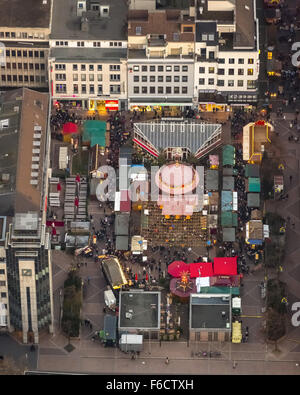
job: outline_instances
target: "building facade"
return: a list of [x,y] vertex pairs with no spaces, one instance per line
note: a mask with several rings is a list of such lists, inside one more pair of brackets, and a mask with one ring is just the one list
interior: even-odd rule
[[42,0],[38,3],[33,0],[26,1],[18,0],[13,3],[2,0],[0,2],[1,11],[0,20],[0,48],[3,52],[1,53],[0,70],[0,88],[3,89],[20,87],[24,86],[39,89],[48,90],[48,70],[49,39],[50,29],[52,4],[52,0]]
[[0,227],[2,231],[0,239],[0,317],[1,327],[11,332],[16,332],[24,343],[32,342],[39,343],[39,333],[43,328],[53,332],[53,312],[52,289],[51,258],[49,239],[49,235],[46,231],[46,217],[50,144],[49,121],[49,95],[25,88],[19,88],[0,94],[0,128],[2,139],[2,143],[0,147],[0,172],[2,188],[0,194]]
[[53,318],[52,282],[51,259],[51,247],[49,234],[46,230],[46,226],[36,212],[32,213],[29,212],[16,214],[7,234],[5,247],[6,251],[8,291],[9,295],[10,325],[10,331],[22,332],[23,342],[26,343],[30,342],[39,343],[39,332],[45,328],[49,328],[52,332]]
[[51,95],[54,100],[71,103],[76,106],[95,111],[104,112],[108,110],[126,109],[127,93],[127,39],[126,24],[127,7],[124,0],[118,0],[113,3],[102,0],[91,1],[87,0],[68,0],[64,2],[54,0],[53,21],[50,41],[49,76]]
[[165,9],[152,11],[135,9],[129,11],[128,24],[128,101],[130,109],[142,108],[164,110],[172,115],[192,106],[193,102],[194,78],[193,74],[194,68],[194,40],[195,26],[193,14],[190,10]]
[[255,1],[251,0],[231,1],[222,0],[218,1],[206,0],[198,2],[195,41],[195,100],[199,101],[199,111],[224,111],[232,105],[256,105],[258,96],[259,56],[258,24]]

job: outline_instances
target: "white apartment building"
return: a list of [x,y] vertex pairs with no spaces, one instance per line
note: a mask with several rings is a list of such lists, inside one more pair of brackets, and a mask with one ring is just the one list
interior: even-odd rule
[[198,0],[197,7],[197,16],[195,40],[195,51],[194,98],[198,101],[200,110],[205,111],[226,110],[227,106],[238,105],[248,106],[256,103],[258,94],[257,85],[259,73],[259,57],[258,22],[256,17],[255,2],[251,0]]
[[126,27],[127,7],[125,0],[115,0],[113,3],[107,0],[66,0],[62,2],[58,0],[54,0],[52,30],[50,40],[49,75],[50,87],[52,99],[57,101],[70,102],[78,106],[92,110],[105,111],[105,109],[125,109],[127,100],[127,31]]

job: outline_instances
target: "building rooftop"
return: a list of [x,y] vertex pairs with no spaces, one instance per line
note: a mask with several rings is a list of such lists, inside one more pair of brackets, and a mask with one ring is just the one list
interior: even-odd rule
[[77,63],[98,62],[103,62],[101,63],[118,61],[121,59],[126,59],[127,55],[127,48],[108,49],[110,48],[97,48],[97,50],[94,48],[80,48],[80,51],[76,48],[52,48],[50,56],[55,58],[57,62],[58,61],[68,63],[79,62]]
[[[216,21],[227,24],[234,24],[234,16],[235,0],[230,0],[226,2],[226,6],[222,8],[222,4],[221,4],[216,7],[213,6],[215,5],[211,5],[211,0],[198,0],[197,3],[196,10],[197,16],[197,20],[202,21]],[[212,3],[223,3],[219,0],[217,0]]]
[[119,329],[128,329],[130,328],[143,330],[144,329],[160,329],[160,304],[161,296],[160,292],[132,291],[130,292],[120,292],[119,301],[120,310],[119,315]]
[[[146,10],[130,10],[128,17],[128,36],[145,36],[152,33],[154,36],[165,35],[166,42],[194,42],[194,18],[190,17],[183,18],[181,15],[180,10],[169,10],[150,12]],[[192,32],[187,32],[181,31],[181,24],[187,25],[191,25]]]
[[255,37],[256,33],[254,17],[254,4],[253,0],[238,0],[236,3],[236,32],[234,36],[234,48],[242,48],[246,47],[255,48]]
[[6,92],[0,95],[0,139],[1,143],[0,148],[0,215],[8,215],[13,216],[16,212],[39,211],[41,206],[41,200],[43,192],[44,155],[44,151],[48,122],[48,108],[49,94],[37,92],[26,88],[21,88]]
[[226,294],[190,294],[190,328],[199,330],[218,329],[224,329],[231,330],[231,318],[230,297],[230,293]]
[[196,25],[196,34],[195,41],[198,42],[206,42],[208,46],[209,45],[217,45],[218,41],[217,27],[217,23],[215,22],[197,22]]
[[87,1],[87,11],[86,15],[88,22],[88,27],[87,31],[81,30],[81,22],[82,16],[77,14],[77,0],[54,0],[53,10],[51,39],[87,40],[127,40],[127,6],[125,0],[114,0],[113,2],[105,0],[94,0],[92,5],[105,6],[109,7],[109,15],[100,17],[99,12],[94,11],[90,11],[90,3],[92,2]]
[[22,230],[37,231],[38,229],[38,224],[39,220],[38,213],[34,212],[33,213],[27,212],[29,213],[16,213],[14,220],[14,230],[18,230],[16,231]]
[[128,51],[128,59],[143,59],[147,60],[148,64],[150,61],[159,59],[161,61],[167,62],[173,60],[179,60],[181,61],[182,59],[189,60],[192,62],[194,60],[194,56],[192,54],[190,55],[170,55],[162,57],[157,55],[158,56],[154,55],[147,56],[146,51],[146,49],[133,49],[129,48]]
[[[256,30],[254,16],[254,9],[253,0],[230,0],[226,1],[218,0],[213,1],[211,0],[198,0],[197,8],[197,21],[208,23],[208,22],[213,21],[217,22],[217,24],[222,25],[226,24],[235,26],[235,31],[232,33],[222,33],[219,40],[222,50],[243,49],[255,48],[256,38],[255,40]],[[200,22],[198,29],[202,29],[202,25]]]
[[35,28],[48,28],[50,24],[51,4],[52,0],[48,0],[44,5],[42,0],[0,0],[0,27],[21,27],[26,28],[30,27]]
[[166,8],[174,9],[178,9],[182,10],[194,6],[194,0],[157,0],[156,3],[156,9],[168,9]]

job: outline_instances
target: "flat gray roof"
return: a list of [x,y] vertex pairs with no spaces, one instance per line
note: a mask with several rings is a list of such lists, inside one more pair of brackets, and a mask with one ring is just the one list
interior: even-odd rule
[[121,59],[126,59],[127,55],[127,48],[108,49],[110,48],[97,48],[95,51],[95,48],[52,48],[51,51],[50,56],[56,58],[56,61],[62,61],[66,63],[72,63],[75,61],[79,63],[96,62],[115,62]]
[[[212,329],[223,329],[231,330],[231,320],[230,299],[230,295],[217,295],[207,294],[205,298],[203,294],[199,297],[192,294],[190,297],[190,328],[193,329],[203,330]],[[225,316],[223,318],[222,312],[225,312]]]
[[53,0],[48,0],[47,4],[43,4],[43,0],[0,0],[0,27],[22,27],[45,28],[49,27],[50,22],[51,2]]
[[247,206],[253,208],[259,208],[260,206],[260,194],[258,193],[248,193],[247,196]]
[[161,292],[132,291],[130,292],[120,292],[119,301],[120,310],[119,315],[119,328],[126,329],[124,328],[142,329],[160,329],[160,308]]
[[128,213],[117,213],[115,219],[115,234],[118,236],[128,236],[129,230],[129,224],[130,214]]
[[128,251],[129,249],[129,240],[128,236],[116,236],[116,250],[123,251]]
[[127,22],[127,6],[125,0],[116,0],[112,1],[104,0],[98,0],[93,3],[105,6],[109,6],[109,16],[101,18],[89,18],[89,28],[87,32],[81,31],[81,17],[77,15],[77,0],[54,0],[52,22],[51,39],[88,40],[126,40],[127,34],[126,24]]
[[39,220],[38,213],[33,213],[27,212],[29,213],[16,213],[14,219],[14,230],[32,230],[37,231],[38,229],[38,222]]
[[235,185],[234,177],[232,176],[223,176],[223,190],[228,190],[233,191],[234,189],[234,183]]
[[207,191],[217,191],[219,187],[219,174],[217,170],[212,170],[208,169],[210,170],[206,170],[205,174],[205,187]]
[[222,228],[223,236],[223,242],[234,242],[236,240],[235,233],[235,228],[224,227]]

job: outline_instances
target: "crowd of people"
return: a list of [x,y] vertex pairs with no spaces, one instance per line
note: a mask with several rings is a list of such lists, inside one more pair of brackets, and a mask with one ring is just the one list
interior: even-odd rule
[[[276,50],[277,54],[277,61],[280,61],[279,79],[270,80],[270,92],[276,92],[279,98],[283,99],[285,106],[294,105],[300,98],[300,89],[299,74],[297,65],[293,64],[292,57],[293,57],[292,44],[296,41],[296,33],[300,28],[300,10],[299,6],[292,9],[286,4],[280,5],[281,11],[281,18],[277,26],[278,50]],[[269,43],[270,46],[273,42]],[[275,44],[276,39],[274,39]]]
[[115,168],[117,168],[119,164],[119,150],[120,146],[124,145],[128,139],[130,135],[130,130],[131,132],[130,126],[127,125],[125,115],[122,115],[118,112],[117,112],[109,116],[108,122],[110,131],[110,148],[107,159],[107,164]]

